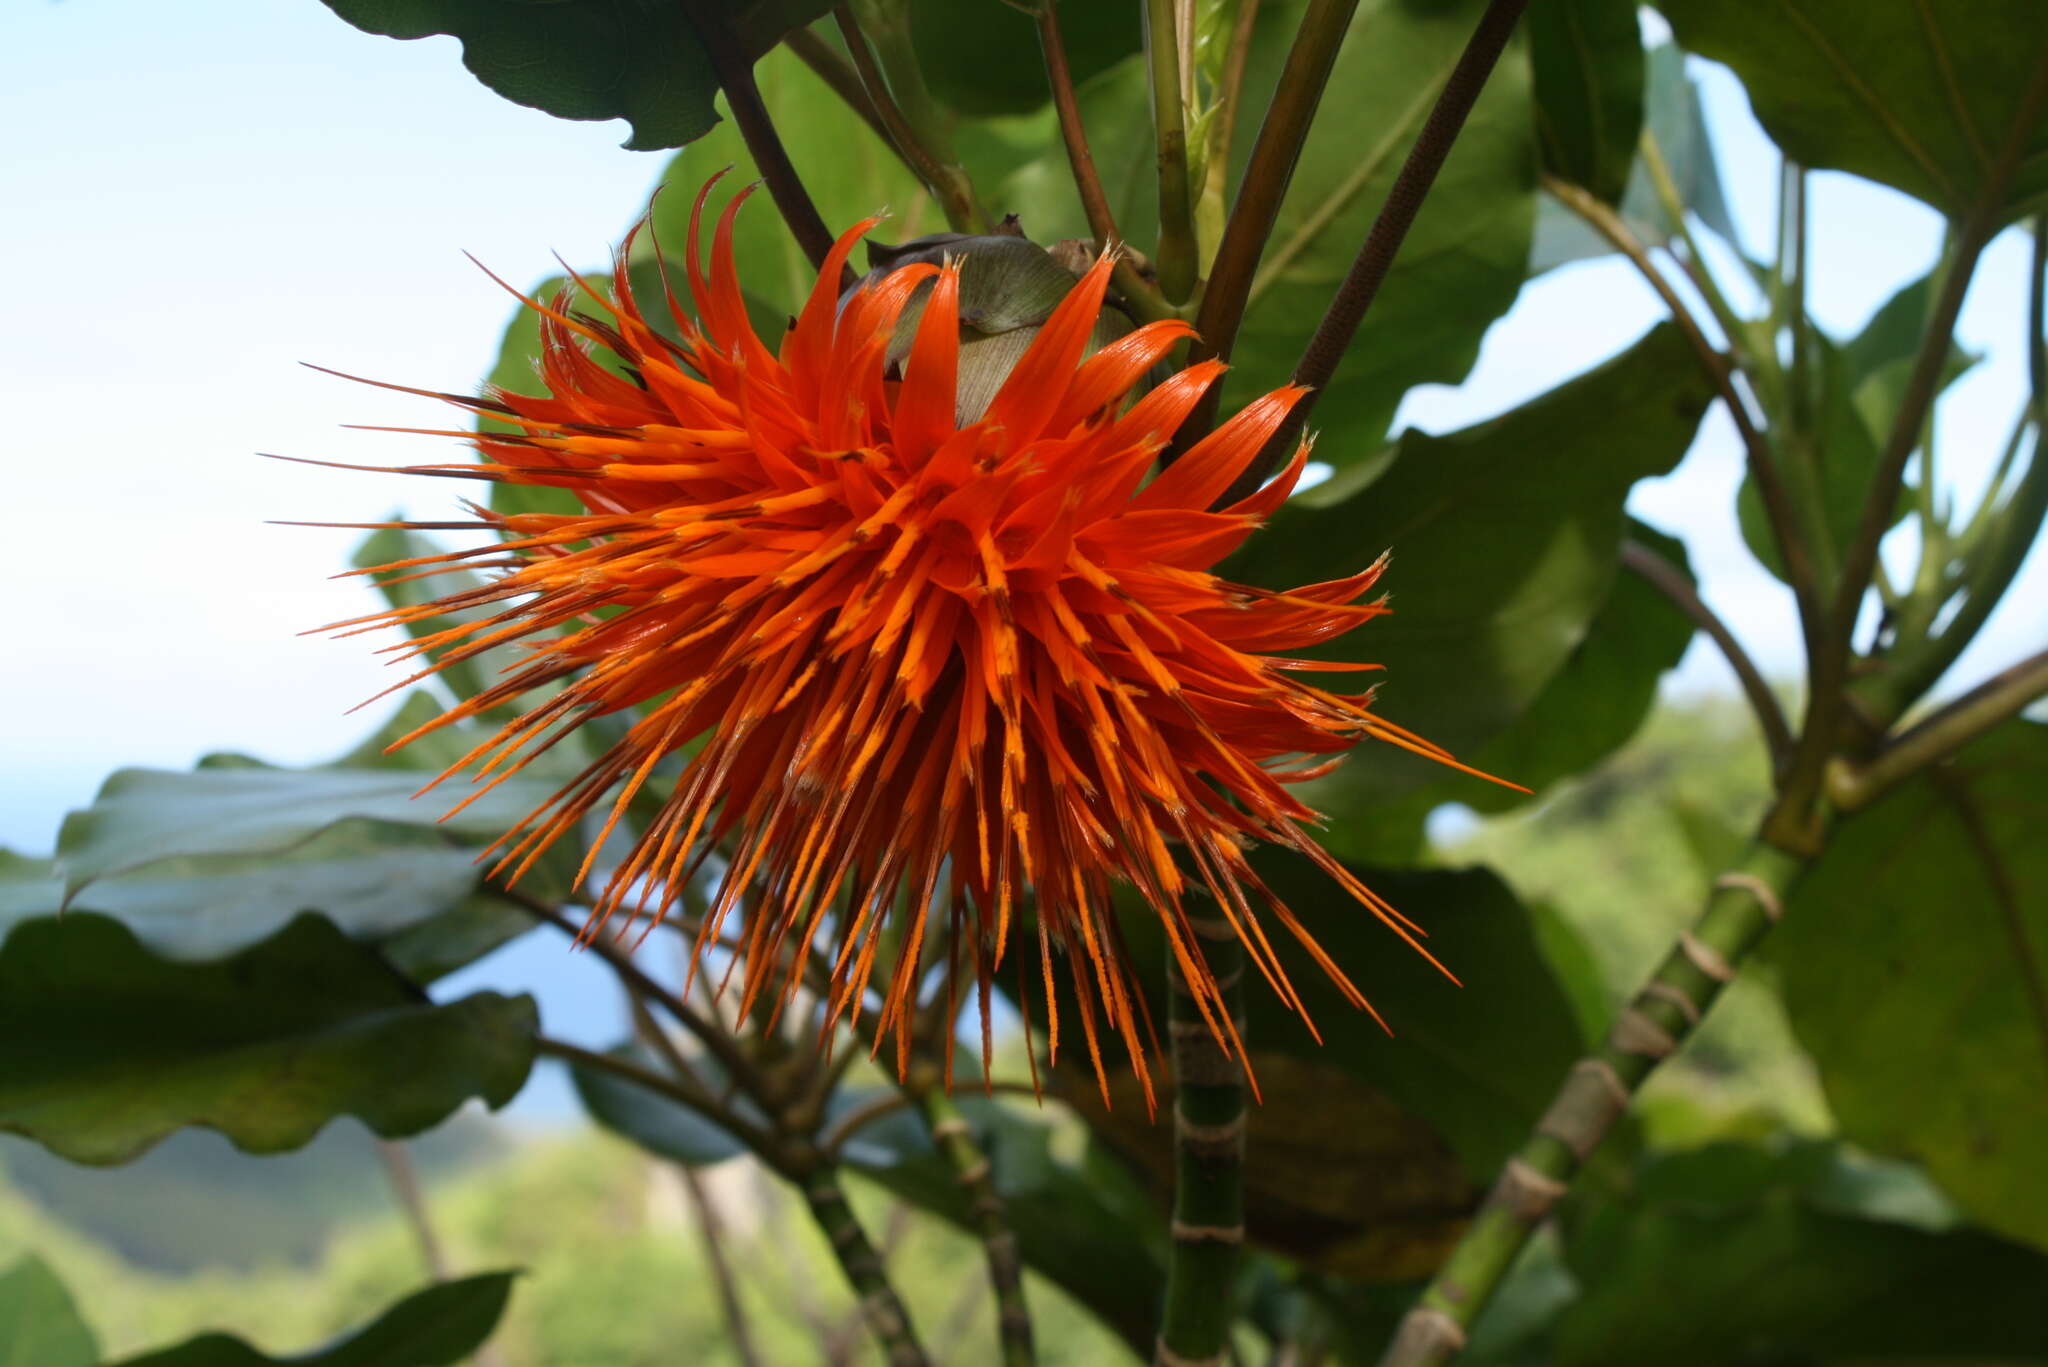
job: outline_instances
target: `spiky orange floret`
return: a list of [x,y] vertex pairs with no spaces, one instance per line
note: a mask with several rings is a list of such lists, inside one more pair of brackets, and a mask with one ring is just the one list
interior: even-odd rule
[[[957,424],[958,268],[908,264],[840,297],[841,268],[874,219],[841,236],[802,312],[773,351],[750,326],[732,256],[736,195],[717,223],[708,278],[699,251],[700,193],[687,244],[691,314],[665,289],[679,342],[650,325],[619,257],[611,298],[585,286],[588,315],[540,301],[544,398],[497,390],[482,406],[519,431],[475,438],[485,463],[407,468],[571,489],[585,510],[569,515],[478,513],[503,572],[485,586],[349,624],[354,629],[494,606],[406,648],[436,669],[517,640],[533,653],[506,678],[420,729],[430,731],[565,681],[452,768],[497,782],[587,717],[643,708],[621,740],[497,846],[499,873],[514,879],[609,795],[608,834],[665,756],[687,755],[657,813],[593,896],[592,927],[666,915],[714,847],[726,864],[697,941],[699,952],[740,911],[744,1013],[771,987],[778,1012],[798,986],[796,946],[833,945],[827,1028],[861,1011],[884,939],[901,945],[885,973],[875,1037],[895,1031],[900,1067],[933,917],[947,922],[946,971],[968,957],[984,1000],[1029,891],[1052,1050],[1060,1039],[1053,964],[1064,956],[1091,1060],[1102,1073],[1098,1012],[1122,1038],[1142,1080],[1149,1028],[1111,913],[1112,887],[1126,883],[1156,915],[1199,1007],[1227,1050],[1240,1049],[1198,945],[1196,919],[1237,936],[1274,991],[1301,1010],[1262,922],[1277,919],[1355,1005],[1366,1000],[1245,859],[1252,840],[1299,849],[1411,945],[1416,931],[1304,832],[1316,814],[1288,792],[1365,735],[1444,759],[1446,755],[1369,712],[1368,699],[1312,687],[1299,673],[1371,669],[1288,657],[1371,618],[1379,568],[1283,593],[1224,582],[1208,572],[1289,495],[1305,464],[1306,442],[1274,482],[1225,509],[1210,507],[1257,455],[1304,391],[1287,387],[1257,399],[1155,476],[1156,457],[1223,366],[1195,363],[1125,405],[1152,366],[1192,333],[1182,322],[1151,323],[1083,358],[1112,267],[1099,259],[1052,314],[980,418]],[[924,312],[900,367],[886,357],[898,315],[923,290]],[[430,574],[463,566],[460,552],[389,567]],[[1214,901],[1191,921],[1191,889]]]

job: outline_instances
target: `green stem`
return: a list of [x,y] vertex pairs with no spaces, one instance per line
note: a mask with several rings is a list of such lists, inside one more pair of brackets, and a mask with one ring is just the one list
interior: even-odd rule
[[1501,1283],[1522,1247],[1568,1188],[1571,1179],[1623,1113],[1647,1075],[1688,1038],[1736,970],[1781,914],[1786,895],[1806,861],[1760,842],[1717,880],[1700,916],[1618,1018],[1604,1043],[1574,1066],[1528,1140],[1508,1162],[1466,1232],[1402,1324],[1380,1367],[1434,1367],[1454,1359],[1464,1346],[1467,1331]]
[[1716,644],[1732,669],[1764,735],[1774,765],[1791,751],[1793,738],[1783,712],[1759,669],[1725,622],[1702,599],[1688,576],[1649,546],[1626,538],[1621,547],[1620,563],[1656,588],[1677,606]]
[[1259,455],[1217,502],[1223,507],[1257,489],[1290,454],[1321,392],[1327,388],[1389,272],[1398,252],[1523,12],[1528,0],[1490,0],[1416,138],[1354,260],[1294,369],[1293,382],[1311,391],[1293,409]]
[[1746,344],[1747,324],[1734,310],[1719,287],[1688,225],[1686,209],[1658,142],[1649,129],[1645,128],[1639,142],[1639,153],[1657,199],[1672,223],[1684,253],[1672,253],[1723,331],[1731,351],[1741,360],[1747,359],[1749,350]]
[[[1039,38],[1051,94],[1074,182],[1091,232],[1099,250],[1122,244],[1121,239],[1092,155],[1066,55],[1057,14],[1057,0],[1040,0],[1036,15]],[[1148,323],[1177,315],[1154,284],[1140,275],[1125,254],[1120,256],[1113,270],[1112,283],[1136,317]]]
[[[1210,1030],[1176,962],[1169,957],[1169,1025],[1174,1076],[1175,1181],[1165,1305],[1155,1357],[1156,1367],[1221,1367],[1235,1317],[1234,1283],[1244,1237],[1243,1164],[1247,1111],[1243,1061],[1230,1055]],[[1227,919],[1189,917],[1219,991],[1215,1009],[1231,1019],[1241,1042],[1245,1035],[1242,1000],[1243,948]]]
[[991,223],[977,199],[970,177],[954,156],[949,120],[929,93],[910,42],[910,17],[900,0],[857,0],[859,20],[847,5],[833,11],[849,53],[875,111],[900,155],[932,192],[955,232],[988,232]]
[[1021,1260],[1017,1240],[1009,1225],[1004,1200],[995,1186],[990,1161],[977,1142],[965,1117],[940,1083],[936,1066],[924,1064],[911,1079],[915,1103],[937,1148],[941,1151],[966,1199],[969,1218],[983,1244],[990,1284],[996,1298],[1000,1360],[1007,1367],[1030,1367],[1036,1360],[1032,1322],[1023,1287]]
[[[1358,0],[1310,0],[1267,108],[1210,269],[1196,323],[1199,338],[1194,359],[1230,356],[1256,274],[1320,101],[1356,7]],[[1215,406],[1213,397],[1184,430],[1200,435],[1212,424]]]
[[808,27],[791,30],[784,40],[792,52],[863,120],[883,143],[890,146],[907,169],[916,175],[919,168],[905,156],[881,118],[857,70],[850,60]]
[[686,19],[696,32],[726,97],[733,119],[775,205],[814,267],[822,267],[834,239],[808,194],[775,129],[752,75],[752,63],[731,33],[723,8],[704,0],[680,0]]
[[1830,763],[1847,727],[1854,626],[1885,532],[1889,528],[1903,471],[1919,441],[1935,399],[1962,303],[1982,252],[2002,224],[2006,195],[2024,151],[2048,106],[2048,54],[2040,59],[1972,209],[1957,230],[1954,254],[1929,317],[1918,352],[1835,587],[1819,650],[1810,661],[1808,704],[1799,748],[1788,769],[1771,836],[1775,843],[1792,848],[1809,839]]
[[835,1168],[821,1163],[800,1179],[808,1209],[826,1237],[857,1298],[860,1315],[890,1367],[926,1367],[928,1360],[918,1340],[904,1305],[889,1280],[882,1259],[851,1210]]
[[1895,785],[1929,766],[2048,694],[2048,650],[2036,654],[2000,672],[1898,736],[1869,761],[1860,765],[1837,764],[1831,768],[1828,784],[1829,799],[1845,811],[1866,806]]
[[[2048,215],[2036,219],[2033,269],[2029,292],[2029,370],[2031,386],[2027,409],[1977,511],[1957,544],[1964,566],[1962,605],[1938,635],[1906,643],[1858,696],[1881,716],[1898,716],[1936,682],[1975,637],[2020,570],[2048,520],[2048,358],[2048,267]],[[2031,423],[2034,439],[2026,469],[2007,496],[2005,478]]]
[[1158,179],[1159,235],[1153,258],[1161,291],[1169,302],[1178,305],[1192,297],[1196,277],[1197,249],[1193,221],[1186,124],[1173,0],[1145,0],[1145,40],[1151,83],[1151,104],[1156,140]]

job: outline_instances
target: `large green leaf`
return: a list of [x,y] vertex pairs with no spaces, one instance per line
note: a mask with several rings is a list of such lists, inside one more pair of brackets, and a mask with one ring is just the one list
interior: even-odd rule
[[1844,823],[1792,897],[1773,948],[1792,1025],[1818,1066],[1830,1105],[1847,1138],[1878,1151],[1915,1159],[1978,1221],[2001,1232],[2048,1246],[2048,1186],[2040,1178],[2041,1135],[2048,1134],[2048,845],[2041,840],[2041,795],[2048,782],[2048,726],[2015,720],[1986,735],[1939,769],[1912,781]]
[[[1282,509],[1228,566],[1230,577],[1265,586],[1294,586],[1353,573],[1389,547],[1394,556],[1385,581],[1395,611],[1339,642],[1338,653],[1386,665],[1381,707],[1389,717],[1463,754],[1514,724],[1572,657],[1614,589],[1624,501],[1634,480],[1669,471],[1686,451],[1711,392],[1677,330],[1663,324],[1618,357],[1500,418],[1441,438],[1409,431],[1381,461],[1340,475]],[[1371,747],[1313,787],[1311,801],[1350,820],[1364,820],[1370,807],[1440,778],[1440,769],[1383,747]],[[1342,826],[1331,832],[1332,849],[1348,849]]]
[[1532,8],[1525,20],[1529,35],[1539,150],[1546,170],[1583,187],[1607,202],[1619,201],[1629,178],[1644,117],[1645,65],[1635,0],[1549,0]]
[[111,1164],[130,1159],[173,1130],[190,1124],[216,1128],[250,1152],[273,1152],[301,1146],[336,1115],[352,1114],[386,1137],[416,1133],[438,1123],[471,1096],[501,1107],[521,1088],[532,1063],[537,1019],[532,999],[483,992],[442,1007],[427,1002],[372,949],[356,944],[320,916],[303,915],[269,939],[217,964],[179,964],[152,955],[119,921],[77,912],[19,923],[0,946],[0,1129],[23,1133],[76,1162]]
[[[1045,104],[1051,98],[1035,24],[1024,10],[1001,0],[909,0],[912,43],[928,87],[935,96],[962,113],[979,116],[1026,113]],[[1067,59],[1074,80],[1082,82],[1138,49],[1142,46],[1141,9],[1137,4],[1084,4],[1061,5],[1059,16]]]
[[[1403,396],[1416,383],[1460,381],[1470,369],[1486,329],[1514,303],[1524,275],[1536,202],[1528,52],[1519,40],[1501,57],[1376,298],[1372,312],[1318,401],[1314,421],[1324,432],[1317,458],[1343,468],[1374,452]],[[1365,0],[1358,8],[1276,223],[1233,354],[1239,401],[1285,381],[1374,221],[1414,137],[1485,6],[1472,0],[1422,5],[1398,0]],[[1271,96],[1300,5],[1283,3],[1260,30],[1246,70],[1245,108],[1256,111]],[[1232,145],[1249,149],[1249,130]],[[1150,239],[1124,228],[1141,245]]]
[[[1647,50],[1643,125],[1664,159],[1679,199],[1689,212],[1731,244],[1740,245],[1722,187],[1697,85],[1687,74],[1682,52],[1665,42]],[[1614,253],[1614,245],[1548,194],[1539,205],[1529,267],[1531,276],[1573,261],[1597,258]],[[1663,244],[1676,235],[1676,227],[1663,207],[1646,164],[1639,158],[1629,170],[1624,190],[1615,205],[1634,234],[1650,244]]]
[[[302,910],[317,910],[358,939],[378,940],[463,902],[477,885],[474,854],[413,829],[351,820],[329,828],[288,852],[248,856],[186,856],[154,862],[140,871],[95,882],[72,905],[119,918],[151,949],[173,959],[198,960],[220,957],[270,935]],[[0,934],[16,920],[55,912],[62,902],[63,884],[50,860],[28,860],[0,850]]]
[[389,1308],[377,1320],[344,1340],[314,1352],[279,1359],[259,1351],[240,1339],[221,1333],[204,1334],[179,1345],[122,1360],[116,1367],[450,1367],[474,1354],[495,1329],[509,1297],[514,1272],[492,1272],[430,1286]]
[[[1875,442],[1881,446],[1888,437],[1899,410],[1933,302],[1938,267],[1901,288],[1872,314],[1862,330],[1842,348],[1852,402]],[[1939,380],[1943,389],[1968,370],[1981,358],[1951,342],[1948,356]]]
[[301,770],[239,765],[180,772],[140,769],[119,770],[106,781],[90,807],[69,814],[59,833],[57,863],[68,900],[102,879],[186,857],[286,854],[345,822],[373,822],[441,832],[446,838],[482,845],[501,835],[554,794],[556,782],[523,776],[507,780],[452,817],[444,814],[473,790],[459,781],[416,798],[424,778],[420,771],[329,768]]
[[[659,0],[323,0],[343,19],[365,31],[406,40],[447,33],[461,40],[463,64],[484,84],[509,100],[564,118],[583,120],[627,119],[633,128],[626,148],[645,150],[680,146],[709,132],[720,119],[712,104],[719,87],[708,55],[682,4]],[[759,56],[789,31],[828,11],[827,0],[708,0],[701,9],[732,26],[736,41],[748,57]]]
[[[1322,786],[1316,795],[1338,833],[1331,845],[1353,856],[1405,862],[1421,847],[1424,821],[1441,804],[1455,802],[1492,814],[1538,800],[1552,784],[1585,772],[1630,740],[1652,713],[1660,679],[1682,659],[1694,634],[1693,621],[1638,575],[1620,573],[1582,640],[1514,724],[1460,758],[1484,772],[1506,777],[1531,790],[1527,794],[1496,785],[1475,783],[1454,771],[1439,770],[1433,781],[1390,803],[1376,796],[1370,783]],[[1627,537],[1650,547],[1690,578],[1690,561],[1682,543],[1630,517]],[[1357,810],[1330,803],[1338,792],[1358,802]]]
[[99,1360],[99,1349],[93,1333],[81,1317],[66,1287],[46,1264],[31,1254],[0,1274],[0,1367],[93,1367]]
[[1557,1324],[1550,1359],[1562,1367],[1609,1367],[1650,1362],[1721,1367],[1729,1363],[2037,1361],[2048,1355],[2048,1300],[2039,1293],[2048,1275],[2048,1259],[2034,1251],[1975,1231],[1917,1228],[1842,1197],[1866,1179],[1852,1159],[1824,1143],[1775,1147],[1725,1143],[1652,1161],[1629,1198],[1596,1206],[1576,1223],[1568,1254],[1583,1292]]
[[[1759,120],[1788,156],[1805,166],[1847,171],[1891,185],[1956,216],[1972,208],[2023,101],[2026,88],[2048,57],[2048,36],[2038,0],[1976,0],[1969,4],[1933,4],[1923,0],[1666,0],[1661,6],[1680,43],[1693,52],[1726,63],[1742,79]],[[2039,121],[2028,135],[2021,164],[2001,207],[2013,215],[2048,190],[2048,121]]]

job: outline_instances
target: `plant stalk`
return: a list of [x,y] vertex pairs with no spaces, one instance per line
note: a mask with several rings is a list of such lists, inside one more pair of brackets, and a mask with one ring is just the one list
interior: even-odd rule
[[1292,451],[1320,392],[1328,385],[1386,277],[1405,238],[1525,8],[1528,0],[1490,0],[1407,156],[1365,240],[1295,368],[1292,382],[1310,388],[1257,458],[1217,503],[1223,507],[1258,488]]
[[2043,651],[2012,665],[1945,706],[1894,739],[1865,764],[1851,765],[1838,761],[1830,770],[1827,790],[1830,801],[1845,811],[1865,807],[1896,785],[1943,758],[2048,694],[2048,651]]
[[[1066,55],[1057,14],[1057,0],[1040,0],[1036,13],[1038,34],[1053,102],[1077,192],[1097,248],[1107,250],[1121,244],[1121,237],[1092,155]],[[1120,256],[1113,270],[1112,283],[1142,322],[1177,316],[1175,310],[1153,283],[1140,276],[1126,255]]]
[[1731,667],[1763,733],[1774,764],[1788,755],[1795,741],[1783,712],[1756,664],[1724,621],[1706,604],[1686,575],[1646,544],[1626,539],[1621,546],[1620,563],[1656,588],[1684,612],[1716,644]]
[[1187,141],[1186,111],[1183,98],[1174,0],[1145,0],[1145,39],[1157,157],[1159,235],[1153,257],[1161,292],[1169,302],[1178,305],[1190,299],[1195,285],[1197,259]]
[[919,169],[905,156],[881,118],[857,70],[850,60],[809,28],[798,28],[791,31],[784,40],[792,52],[860,117],[884,144],[897,154],[899,160],[915,175]]
[[[1165,1302],[1154,1367],[1221,1367],[1226,1357],[1235,1311],[1234,1282],[1244,1238],[1243,1170],[1247,1113],[1244,1067],[1212,1034],[1176,961],[1168,956],[1169,1024],[1174,1080],[1175,1181]],[[1240,1041],[1245,1038],[1242,945],[1226,917],[1188,917],[1220,994],[1213,1008],[1230,1019]]]
[[807,192],[771,120],[752,73],[752,64],[733,36],[721,8],[706,0],[680,0],[685,17],[701,42],[724,92],[735,123],[778,210],[814,268],[822,268],[834,238]]
[[1791,848],[1812,839],[1817,809],[1833,754],[1841,742],[1849,703],[1848,688],[1855,622],[1872,574],[1906,465],[1918,445],[1936,396],[1956,322],[1979,258],[2000,225],[2005,197],[2023,152],[2048,105],[2048,53],[2040,59],[1972,209],[1956,233],[1954,255],[1929,316],[1913,366],[1830,602],[1821,648],[1810,661],[1808,705],[1798,749],[1787,774],[1771,837],[1777,843]]
[[[1195,323],[1199,335],[1193,359],[1230,356],[1257,270],[1357,4],[1357,0],[1309,0],[1271,102],[1267,108],[1213,262]],[[1182,430],[1196,438],[1213,426],[1215,402],[1211,397]]]
[[800,1180],[808,1209],[826,1237],[857,1298],[860,1316],[890,1367],[926,1367],[927,1360],[902,1301],[889,1281],[882,1258],[852,1213],[834,1167],[821,1163]]
[[754,1343],[751,1324],[740,1295],[739,1283],[725,1246],[727,1234],[724,1219],[697,1172],[689,1164],[677,1163],[675,1167],[697,1217],[707,1258],[711,1265],[724,1318],[732,1340],[732,1346],[743,1367],[761,1367],[762,1360]]
[[1524,1244],[1567,1190],[1571,1180],[1620,1117],[1654,1066],[1684,1044],[1743,960],[1782,915],[1784,899],[1807,861],[1759,841],[1717,880],[1701,914],[1614,1023],[1604,1043],[1574,1066],[1530,1137],[1505,1166],[1468,1229],[1401,1326],[1380,1367],[1434,1367],[1451,1361],[1462,1351],[1469,1328],[1500,1285]]
[[994,1184],[991,1162],[976,1140],[965,1117],[941,1084],[935,1065],[923,1064],[912,1080],[914,1100],[933,1141],[949,1165],[967,1203],[969,1218],[983,1245],[991,1287],[996,1300],[1000,1360],[1004,1367],[1030,1367],[1036,1360],[1032,1320],[1024,1292],[1021,1258],[1016,1237],[1009,1225],[1004,1199]]
[[[868,22],[865,32],[848,5],[840,5],[833,13],[856,70],[877,115],[902,158],[931,191],[955,232],[987,232],[990,224],[964,168],[955,160],[945,116],[927,91],[909,44],[908,17],[897,5],[871,0],[860,7]],[[869,45],[870,31],[881,55],[881,66]]]
[[1886,664],[1886,670],[1858,695],[1880,715],[1897,716],[1934,684],[1976,636],[2033,549],[2048,518],[2048,215],[2036,218],[2034,253],[2029,291],[2028,358],[2030,389],[2026,416],[2007,451],[2008,462],[2017,455],[2029,421],[2034,433],[2027,466],[2001,508],[1994,505],[2004,492],[2005,462],[1991,481],[1984,501],[1963,537],[1965,571],[1963,604],[1937,636],[1904,645]]

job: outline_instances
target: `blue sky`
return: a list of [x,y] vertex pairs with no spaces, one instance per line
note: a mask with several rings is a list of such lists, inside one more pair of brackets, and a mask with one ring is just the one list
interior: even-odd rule
[[[304,360],[434,388],[469,389],[488,367],[509,301],[459,254],[467,249],[516,284],[550,274],[554,249],[579,264],[598,260],[646,198],[664,158],[621,150],[622,124],[570,124],[501,101],[462,71],[453,39],[400,43],[355,32],[314,0],[210,0],[202,6],[126,0],[11,0],[0,11],[9,78],[0,89],[0,253],[10,264],[8,327],[0,337],[0,401],[9,417],[9,647],[0,685],[0,845],[46,852],[61,818],[119,764],[183,767],[205,751],[232,747],[286,763],[322,759],[354,742],[372,721],[345,711],[386,683],[365,645],[297,635],[368,605],[360,585],[330,581],[356,534],[264,525],[267,518],[373,519],[401,502],[427,514],[445,489],[261,460],[256,451],[365,463],[397,462],[390,438],[341,430],[341,421],[443,424],[444,410],[360,389],[298,366]],[[1463,387],[1419,390],[1403,419],[1432,429],[1463,425],[1540,391],[1627,343],[1657,317],[1656,303],[1623,265],[1569,267],[1530,285]],[[1634,510],[1689,540],[1706,592],[1775,673],[1793,671],[1797,639],[1788,598],[1743,552],[1731,514],[1740,461],[1724,418],[1715,417],[1680,474],[1639,487]],[[1827,174],[1814,178],[1813,304],[1825,326],[1845,332],[1931,259],[1940,228],[1932,212],[1882,189]],[[1964,315],[1964,339],[1991,357],[1952,391],[1940,421],[1946,471],[1967,491],[1980,484],[2019,404],[2026,244],[2010,233],[1991,246]],[[1753,246],[1765,247],[1775,199],[1775,159],[1731,77],[1710,69],[1703,74],[1731,203]],[[1952,677],[1966,683],[2048,640],[2048,558],[2037,554],[2009,603]],[[1701,641],[1670,681],[1679,690],[1724,688],[1725,669]]]

